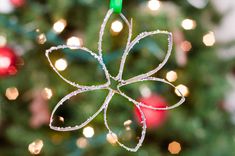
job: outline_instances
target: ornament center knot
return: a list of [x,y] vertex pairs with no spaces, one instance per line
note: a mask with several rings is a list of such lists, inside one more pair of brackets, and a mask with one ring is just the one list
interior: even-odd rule
[[119,81],[114,79],[110,79],[110,86],[109,87],[113,90],[117,92],[118,92],[118,85],[121,83]]

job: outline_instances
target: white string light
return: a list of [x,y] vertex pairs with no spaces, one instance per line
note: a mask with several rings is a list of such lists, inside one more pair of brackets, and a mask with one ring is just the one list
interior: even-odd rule
[[[7,42],[7,40],[5,36],[1,35],[0,36],[0,47],[5,46]],[[1,62],[1,61],[0,60],[0,62]]]
[[19,95],[19,92],[17,88],[15,87],[9,87],[11,88],[7,88],[5,94],[5,95],[8,99],[9,100],[16,100]]
[[0,7],[0,13],[6,14],[10,13],[14,10],[14,6],[10,0],[1,0],[0,3],[1,4]]
[[40,154],[41,151],[43,147],[43,141],[41,140],[35,140],[35,141],[30,144],[29,143],[28,149],[31,154],[36,155]]
[[181,24],[184,29],[187,30],[191,30],[196,28],[196,22],[194,20],[190,19],[184,19]]
[[57,60],[56,60],[55,64],[55,68],[59,71],[63,71],[67,68],[68,64],[66,60],[62,58]]
[[67,39],[67,46],[71,47],[69,48],[72,49],[78,49],[76,48],[82,46],[82,39],[74,36],[73,36]]
[[92,127],[88,126],[89,127],[85,127],[83,130],[83,134],[86,138],[90,138],[94,136],[94,129]]
[[130,127],[132,123],[132,120],[128,120],[126,121],[125,121],[123,125],[124,125],[124,126],[127,131],[131,130],[131,127]]
[[152,93],[150,88],[146,85],[141,85],[139,89],[142,97],[149,97]]
[[116,33],[118,33],[122,31],[123,27],[123,25],[121,21],[117,20],[115,21],[111,24],[111,30]]
[[182,93],[183,95],[183,96],[187,97],[189,94],[189,90],[188,89],[185,85],[179,84],[181,85],[176,86],[175,92],[177,96],[181,96]]
[[82,149],[87,147],[88,145],[89,144],[87,139],[83,137],[81,137],[77,139],[76,144],[78,148],[82,148]]
[[215,43],[215,36],[213,32],[211,30],[210,32],[203,36],[203,43],[207,46],[213,46]]
[[148,8],[153,11],[155,11],[159,9],[161,5],[159,0],[149,0],[147,6],[148,4]]
[[175,82],[177,80],[178,76],[176,72],[174,71],[169,71],[166,75],[166,79],[170,82]]
[[42,33],[38,35],[37,38],[37,42],[40,44],[44,44],[47,40],[46,35],[43,33]]
[[106,136],[106,140],[111,144],[116,144],[118,139],[117,135],[114,133],[110,134],[109,132]]
[[61,33],[65,28],[67,24],[66,20],[62,19],[58,20],[58,21],[54,23],[53,28],[53,30],[57,33]]
[[125,126],[130,126],[132,124],[132,120],[128,120],[124,122],[124,126],[127,127]]
[[51,99],[51,98],[53,95],[52,90],[49,88],[44,88],[43,91],[43,95],[45,99]]

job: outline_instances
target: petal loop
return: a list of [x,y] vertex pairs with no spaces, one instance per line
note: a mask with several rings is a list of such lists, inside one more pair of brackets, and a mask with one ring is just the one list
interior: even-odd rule
[[[102,88],[107,87],[110,83],[110,78],[107,70],[106,67],[103,62],[101,58],[93,52],[87,48],[85,47],[72,46],[62,45],[58,45],[60,46],[52,47],[50,49],[46,50],[46,52],[45,54],[52,68],[56,73],[61,78],[67,83],[71,85],[80,89],[87,89]],[[49,56],[49,54],[56,50],[62,49],[66,49],[67,48],[75,48],[79,50],[82,50],[89,53],[89,54],[95,58],[102,67],[103,70],[105,74],[106,80],[107,78],[107,83],[100,85],[94,86],[88,86],[80,85],[67,79],[59,73],[59,72],[54,66]]]
[[[122,82],[118,87],[118,89],[121,95],[125,97],[129,100],[135,104],[136,104],[142,107],[148,108],[154,110],[170,110],[180,106],[185,101],[185,97],[183,95],[180,91],[180,90],[175,87],[177,86],[175,86],[171,83],[163,79],[152,77],[146,77],[148,78],[143,78],[139,80],[130,80]],[[132,99],[132,98],[128,96],[119,89],[123,86],[127,86],[126,85],[139,82],[143,82],[144,81],[155,81],[164,83],[169,85],[176,89],[180,93],[181,97],[180,101],[179,101],[173,105],[168,107],[168,106],[164,108],[157,108],[152,106],[146,105],[140,102],[136,102],[138,101]]]
[[122,75],[124,68],[126,59],[130,51],[140,40],[152,35],[160,34],[164,34],[168,35],[168,49],[166,53],[166,55],[163,61],[154,69],[148,72],[134,77],[129,79],[130,80],[135,80],[145,78],[151,76],[160,70],[167,62],[171,54],[173,45],[172,33],[166,31],[156,30],[157,31],[145,32],[144,32],[140,34],[127,46],[127,50],[125,51],[122,59],[122,63],[120,68],[119,75],[120,79],[122,79]]
[[100,90],[98,89],[92,89],[88,90],[82,89],[81,89],[74,91],[67,95],[59,101],[57,105],[54,108],[51,115],[50,119],[50,123],[49,125],[51,129],[58,131],[72,131],[80,129],[84,127],[96,117],[107,105],[111,99],[112,97],[112,93],[110,92],[107,96],[104,102],[100,108],[99,108],[97,112],[96,112],[84,122],[79,125],[77,125],[73,127],[57,127],[52,125],[53,121],[53,117],[55,113],[60,106],[64,104],[64,102],[68,100],[72,97],[77,95],[81,93],[97,90]]
[[[144,125],[142,125],[142,130],[140,139],[139,139],[137,144],[134,148],[128,147],[119,141],[114,135],[115,133],[110,129],[107,118],[107,112],[109,104],[108,102],[104,109],[104,121],[105,125],[109,132],[109,134],[113,136],[113,140],[114,138],[116,143],[117,142],[119,146],[120,146],[131,152],[135,152],[138,151],[138,150],[141,146],[145,138],[146,132],[147,127],[146,120],[145,116],[139,105],[134,103],[135,107],[137,107],[137,108],[139,111],[140,112],[142,121],[140,122]],[[115,94],[114,91],[111,91],[112,97]],[[127,99],[129,100],[128,97]]]
[[[129,22],[125,16],[121,13],[120,16],[124,22],[125,22],[128,27],[128,37],[126,46],[124,52],[122,56],[120,67],[120,69],[118,75],[113,79],[118,80],[120,80],[121,79],[120,74],[121,74],[120,70],[124,67],[121,67],[124,65],[125,59],[122,58],[125,57],[126,54],[129,48],[128,48],[130,45],[132,34],[132,18],[130,22]],[[107,13],[104,19],[100,29],[99,36],[98,49],[99,57],[100,55],[101,59],[103,59],[102,52],[103,52],[102,47],[102,43],[105,29],[108,21],[113,13],[113,9],[110,9]]]

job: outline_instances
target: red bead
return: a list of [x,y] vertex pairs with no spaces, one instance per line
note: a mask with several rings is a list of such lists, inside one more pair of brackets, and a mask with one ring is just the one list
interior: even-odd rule
[[[147,108],[141,107],[141,109],[143,112],[146,118],[147,127],[150,128],[157,128],[165,122],[167,116],[167,112],[166,111],[152,110]],[[146,105],[161,108],[163,108],[167,106],[167,103],[164,98],[156,94],[152,94],[151,96],[147,97],[143,97],[138,100],[140,102],[141,102]],[[141,115],[137,108],[135,108],[134,113],[136,118],[139,123],[141,123]]]

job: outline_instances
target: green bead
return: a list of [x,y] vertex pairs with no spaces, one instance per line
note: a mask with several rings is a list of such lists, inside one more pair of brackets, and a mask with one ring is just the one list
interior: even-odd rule
[[110,0],[110,9],[113,9],[115,13],[119,13],[117,14],[121,13],[122,9],[122,0]]

